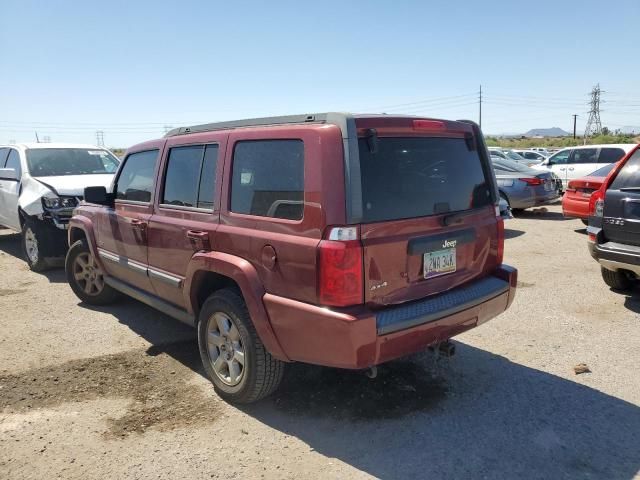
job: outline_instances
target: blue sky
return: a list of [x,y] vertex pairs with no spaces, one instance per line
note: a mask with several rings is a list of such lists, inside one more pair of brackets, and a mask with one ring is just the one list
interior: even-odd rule
[[579,114],[578,131],[585,127],[588,93],[598,81],[604,91],[602,121],[611,128],[640,124],[640,64],[636,60],[640,4],[638,0],[612,2],[539,0],[535,2],[495,1],[483,2],[375,1],[272,2],[156,1],[56,1],[0,0],[0,142],[34,140],[34,131],[55,141],[95,142],[95,130],[103,130],[107,146],[124,147],[162,135],[164,127],[229,119],[334,110],[365,112],[409,113],[437,117],[478,119],[477,90],[482,83],[486,101],[483,105],[483,129],[485,133],[522,132],[535,127],[558,126],[570,131],[573,113]]

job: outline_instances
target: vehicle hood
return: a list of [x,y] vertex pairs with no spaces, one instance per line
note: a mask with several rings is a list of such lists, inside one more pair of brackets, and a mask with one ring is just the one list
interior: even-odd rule
[[76,175],[52,176],[32,177],[37,181],[54,190],[58,195],[77,196],[84,196],[84,187],[95,186],[103,186],[109,190],[114,174],[92,174],[90,175]]

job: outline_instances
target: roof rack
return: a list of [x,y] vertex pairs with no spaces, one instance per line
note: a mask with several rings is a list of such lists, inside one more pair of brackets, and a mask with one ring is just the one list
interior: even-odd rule
[[317,113],[313,114],[308,114],[268,117],[211,123],[185,127],[181,127],[171,130],[165,134],[164,138],[193,133],[230,129],[242,127],[290,124],[315,123],[333,123],[340,126],[345,125],[347,118],[352,116],[346,113]]

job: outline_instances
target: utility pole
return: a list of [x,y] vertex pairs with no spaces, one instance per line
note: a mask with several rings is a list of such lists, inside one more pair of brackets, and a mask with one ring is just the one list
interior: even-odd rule
[[104,146],[104,132],[100,130],[101,131],[96,131],[96,145],[102,147]]
[[35,135],[37,143],[41,143],[40,142],[37,131],[36,130]]
[[480,84],[479,93],[479,124],[480,130],[482,127],[482,87]]
[[573,114],[573,138],[575,141],[576,137],[576,123],[578,115],[577,114]]
[[602,127],[600,117],[600,99],[601,91],[598,83],[592,90],[591,95],[591,99],[589,103],[590,108],[589,115],[585,129],[584,136],[584,142],[586,143],[588,137],[592,135],[599,135],[602,131]]

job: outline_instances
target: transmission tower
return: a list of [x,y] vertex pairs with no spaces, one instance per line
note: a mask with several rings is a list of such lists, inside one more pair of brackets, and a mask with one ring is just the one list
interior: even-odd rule
[[96,145],[102,147],[104,146],[104,132],[102,131],[96,131]]
[[591,95],[589,116],[586,124],[584,136],[586,142],[586,138],[593,135],[599,135],[602,131],[602,127],[600,117],[600,99],[601,91],[598,83],[592,90]]

